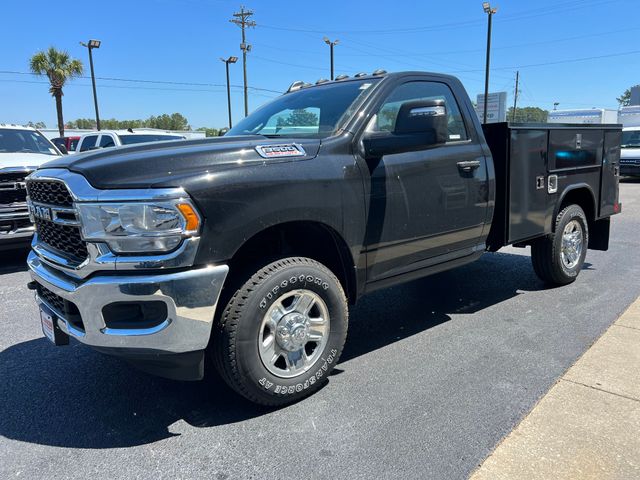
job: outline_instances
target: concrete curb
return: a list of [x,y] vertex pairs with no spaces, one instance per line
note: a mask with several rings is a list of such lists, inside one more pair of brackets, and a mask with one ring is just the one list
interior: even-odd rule
[[494,451],[471,476],[472,480],[551,479],[640,479],[640,299],[639,297],[558,381],[514,430],[498,445]]

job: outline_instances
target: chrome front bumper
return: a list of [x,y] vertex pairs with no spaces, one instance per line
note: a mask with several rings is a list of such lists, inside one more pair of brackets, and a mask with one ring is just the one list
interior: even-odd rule
[[[226,265],[210,266],[175,272],[162,272],[103,275],[99,272],[87,279],[72,278],[44,263],[32,250],[27,261],[32,279],[50,291],[75,305],[80,313],[83,329],[76,328],[69,320],[64,318],[64,313],[55,308],[36,294],[36,300],[54,312],[59,319],[58,324],[63,331],[84,344],[104,349],[124,349],[129,352],[185,353],[204,349],[209,342],[216,306],[229,269]],[[113,302],[161,301],[166,304],[168,314],[166,320],[151,328],[107,328],[102,312],[104,307]]]

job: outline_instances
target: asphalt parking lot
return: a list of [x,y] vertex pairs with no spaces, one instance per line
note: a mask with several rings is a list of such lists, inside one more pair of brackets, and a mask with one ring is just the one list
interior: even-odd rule
[[343,357],[325,387],[312,397],[280,410],[258,408],[236,396],[214,377],[198,383],[171,382],[140,373],[119,360],[104,356],[78,344],[56,349],[45,340],[40,330],[36,306],[26,286],[25,252],[0,253],[0,478],[9,478],[333,478],[466,478],[555,382],[640,293],[640,180],[621,183],[622,215],[615,216],[609,252],[588,252],[586,267],[575,284],[547,290],[532,272],[528,250],[509,248],[461,268],[370,295],[351,311],[351,326]]

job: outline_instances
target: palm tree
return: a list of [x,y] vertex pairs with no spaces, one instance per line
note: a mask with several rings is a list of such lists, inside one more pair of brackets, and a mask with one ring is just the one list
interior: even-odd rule
[[31,57],[30,62],[30,69],[34,74],[48,77],[50,84],[50,93],[54,97],[56,102],[57,118],[60,136],[64,136],[64,125],[62,107],[63,86],[65,85],[66,81],[74,77],[81,76],[83,72],[83,66],[80,60],[70,58],[72,57],[65,51],[58,50],[51,46],[48,50],[38,52]]

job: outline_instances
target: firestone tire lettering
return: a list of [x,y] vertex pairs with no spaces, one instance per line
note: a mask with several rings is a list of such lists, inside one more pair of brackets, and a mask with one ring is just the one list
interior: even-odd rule
[[[217,330],[212,339],[211,349],[216,368],[226,382],[237,392],[254,402],[271,406],[283,405],[302,398],[319,389],[326,380],[338,360],[346,338],[348,319],[347,300],[340,282],[327,267],[312,259],[297,257],[292,257],[276,261],[260,269],[235,292],[222,312],[217,324]],[[261,326],[261,320],[272,304],[283,295],[299,289],[309,290],[320,296],[327,305],[330,324],[327,342],[319,353],[316,362],[296,376],[290,378],[280,377],[268,370],[261,359],[257,341]]]

